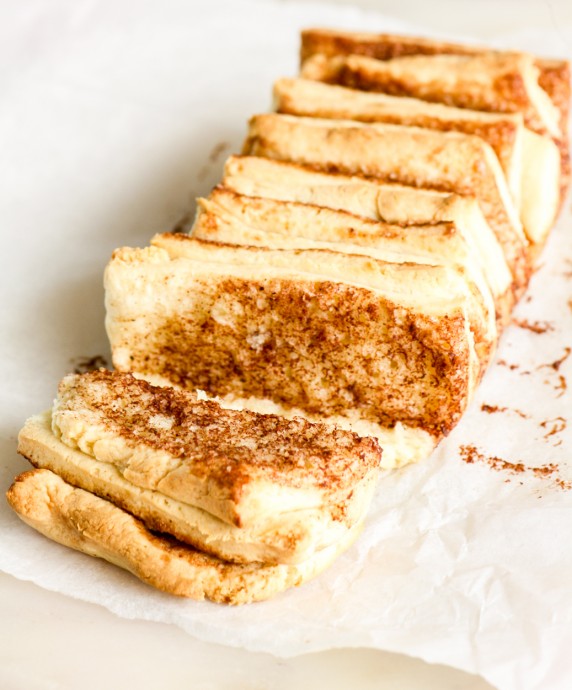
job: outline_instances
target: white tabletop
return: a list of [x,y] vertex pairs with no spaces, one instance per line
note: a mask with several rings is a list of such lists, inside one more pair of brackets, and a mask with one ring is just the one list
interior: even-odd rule
[[[285,660],[265,654],[224,647],[196,640],[175,626],[116,617],[106,609],[44,590],[33,584],[0,573],[0,689],[5,690],[44,690],[60,688],[64,690],[129,687],[145,690],[158,687],[174,690],[179,688],[208,689],[243,688],[284,690],[288,688],[384,688],[395,690],[454,690],[483,690],[492,687],[483,680],[460,671],[428,664],[405,656],[363,649],[329,651]],[[399,0],[355,0],[355,5],[385,13],[429,28],[487,39],[509,32],[524,32],[531,27],[542,27],[554,32],[556,44],[560,26],[572,24],[572,4],[567,0],[483,0],[476,2],[453,0]],[[3,430],[2,448],[5,452],[15,444],[14,429]],[[21,39],[20,49],[30,37],[18,32],[19,25],[14,27],[16,42]],[[40,3],[31,2],[29,12],[41,12]],[[15,21],[16,13],[9,12],[3,22]]]

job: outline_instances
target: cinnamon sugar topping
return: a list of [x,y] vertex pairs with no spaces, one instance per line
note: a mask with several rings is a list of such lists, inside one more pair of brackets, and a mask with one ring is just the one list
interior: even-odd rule
[[198,400],[196,393],[153,386],[128,374],[101,370],[78,376],[67,376],[60,385],[58,411],[86,412],[94,414],[98,422],[133,447],[143,445],[183,460],[195,475],[214,478],[226,484],[240,485],[253,475],[263,475],[267,480],[295,486],[309,483],[322,488],[335,490],[351,484],[379,465],[381,451],[376,440],[319,424],[312,424],[299,418],[288,420],[275,415],[223,409],[213,401]]
[[488,456],[479,451],[474,445],[464,445],[459,448],[461,459],[468,464],[474,464],[479,463],[488,465],[492,469],[496,471],[509,473],[511,475],[526,475],[538,478],[550,479],[559,488],[563,490],[568,490],[572,489],[572,482],[562,479],[558,474],[558,465],[555,463],[547,463],[543,465],[535,467],[528,466],[521,462],[511,462],[496,456]]

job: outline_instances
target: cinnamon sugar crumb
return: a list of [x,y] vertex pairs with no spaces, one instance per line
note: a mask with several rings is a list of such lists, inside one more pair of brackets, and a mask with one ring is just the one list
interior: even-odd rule
[[568,490],[572,489],[572,482],[565,480],[558,476],[558,465],[555,463],[549,463],[536,467],[528,466],[521,462],[510,462],[496,456],[488,456],[479,451],[474,445],[462,445],[459,449],[460,456],[463,461],[468,464],[482,463],[487,465],[492,469],[499,472],[503,471],[515,475],[520,475],[524,474],[533,476],[537,478],[549,479],[559,488],[563,490]]
[[481,404],[481,411],[485,412],[490,414],[497,413],[509,412],[514,413],[524,419],[528,419],[529,417],[528,415],[517,409],[510,408],[501,406],[497,406],[486,404]]
[[554,330],[554,325],[547,321],[529,321],[525,319],[513,319],[512,323],[520,328],[525,329],[537,334],[543,334]]

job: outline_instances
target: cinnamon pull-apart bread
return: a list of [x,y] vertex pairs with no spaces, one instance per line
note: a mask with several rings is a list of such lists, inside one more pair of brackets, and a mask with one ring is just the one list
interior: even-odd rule
[[381,122],[463,133],[479,136],[491,146],[497,155],[505,174],[512,197],[518,209],[528,238],[534,243],[543,242],[556,217],[560,201],[560,184],[561,170],[559,149],[550,138],[537,134],[525,127],[522,113],[508,114],[485,112],[453,107],[412,98],[367,92],[303,79],[281,79],[274,84],[274,104],[277,112],[301,116],[355,120],[363,122]]
[[199,600],[208,599],[218,603],[238,605],[267,599],[292,587],[297,586],[320,573],[343,551],[348,548],[359,533],[359,525],[349,530],[340,541],[318,552],[302,563],[293,565],[233,564],[201,552],[166,535],[152,532],[137,518],[108,501],[67,483],[61,477],[48,470],[40,469],[23,473],[17,477],[7,493],[8,502],[23,521],[50,539],[89,555],[101,558],[129,571],[145,583],[170,594]]
[[244,145],[244,153],[313,166],[322,170],[370,176],[415,187],[427,188],[477,197],[485,217],[502,247],[513,276],[515,294],[521,294],[527,284],[531,269],[527,254],[528,243],[497,157],[491,147],[478,137],[455,132],[444,132],[422,128],[388,124],[366,124],[354,121],[299,117],[277,114],[255,115],[250,121],[248,137]]
[[366,434],[394,439],[409,435],[403,448],[384,447],[384,465],[393,466],[418,459],[455,425],[470,400],[483,368],[473,333],[489,328],[482,309],[478,309],[465,275],[455,267],[388,263],[368,257],[321,249],[280,250],[224,245],[179,234],[155,236],[152,248],[117,250],[106,270],[107,327],[115,368],[233,400],[267,399],[286,410],[294,410],[312,418],[339,422]]
[[[208,199],[199,199],[197,218],[191,230],[193,237],[226,243],[264,247],[275,249],[310,248],[326,249],[351,254],[361,254],[388,262],[438,265],[458,267],[465,273],[470,291],[475,302],[472,310],[484,315],[472,324],[476,347],[485,368],[490,360],[497,338],[495,302],[483,271],[468,244],[452,223],[409,225],[406,230],[402,227],[355,216],[347,212],[308,204],[245,196],[219,186],[213,190]],[[486,329],[481,328],[484,321],[487,325]]]
[[346,539],[347,532],[363,522],[370,501],[382,454],[376,441],[300,419],[288,420],[272,415],[223,409],[216,402],[198,399],[195,392],[158,387],[127,374],[102,370],[93,373],[63,378],[52,411],[28,419],[19,436],[19,451],[36,467],[51,470],[71,484],[108,500],[142,520],[149,529],[172,535],[180,541],[228,561],[294,564],[308,560],[320,551]]

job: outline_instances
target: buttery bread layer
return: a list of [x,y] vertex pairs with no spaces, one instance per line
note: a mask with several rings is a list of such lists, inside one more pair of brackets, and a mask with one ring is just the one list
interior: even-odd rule
[[183,235],[156,236],[149,249],[123,249],[116,252],[106,271],[107,326],[115,368],[159,377],[178,385],[205,390],[209,395],[265,398],[282,405],[326,417],[337,415],[391,428],[399,423],[438,437],[452,428],[468,404],[482,369],[471,330],[470,297],[465,277],[452,267],[392,264],[366,257],[318,249],[280,250],[231,246],[197,240]]
[[[142,520],[149,529],[169,534],[185,543],[230,562],[298,563],[310,558],[316,553],[345,537],[348,530],[363,520],[374,485],[374,473],[357,483],[350,498],[318,507],[277,513],[272,520],[263,516],[259,523],[246,527],[237,527],[188,502],[175,499],[156,489],[142,487],[141,483],[128,479],[130,473],[122,465],[100,457],[105,434],[97,443],[98,454],[84,452],[63,442],[52,429],[52,416],[50,411],[29,419],[19,435],[19,451],[36,467],[52,470],[69,483],[108,500]],[[158,455],[140,445],[132,451],[134,456],[146,455],[149,463]],[[121,447],[122,441],[116,437],[114,447]]]
[[528,238],[535,243],[543,242],[556,217],[560,200],[560,154],[558,148],[550,138],[538,135],[524,126],[522,114],[500,114],[450,107],[413,98],[389,96],[382,93],[370,93],[303,79],[280,79],[274,85],[274,104],[277,112],[294,115],[338,119],[349,119],[364,122],[381,122],[448,131],[456,131],[480,137],[491,146],[499,158],[514,202],[518,209]]
[[386,262],[437,265],[456,267],[464,273],[471,298],[470,313],[478,315],[470,321],[477,351],[484,370],[490,361],[497,339],[495,303],[483,272],[471,252],[467,243],[451,223],[409,226],[406,231],[400,226],[380,223],[342,211],[306,204],[245,196],[219,186],[212,192],[208,199],[199,199],[197,218],[192,230],[193,237],[207,240],[277,249],[305,248],[326,249],[345,253],[369,256]]
[[250,121],[249,134],[244,146],[244,153],[313,166],[322,170],[365,175],[410,186],[431,189],[476,197],[487,220],[502,247],[508,264],[513,274],[515,291],[519,295],[526,286],[531,269],[527,256],[528,241],[525,236],[497,157],[489,145],[479,138],[455,132],[446,132],[387,124],[365,124],[351,121],[296,117],[276,114],[255,115]]
[[231,564],[203,553],[165,535],[160,536],[149,531],[141,521],[110,502],[69,484],[49,470],[40,469],[24,473],[17,477],[7,493],[8,502],[23,521],[50,539],[89,555],[101,558],[132,573],[142,581],[170,594],[200,600],[209,599],[215,602],[238,605],[267,599],[291,587],[298,586],[326,568],[338,554],[347,549],[359,533],[360,525],[349,530],[340,541],[316,554],[302,564],[288,565]]
[[426,225],[452,225],[465,241],[484,274],[497,304],[505,315],[505,324],[513,304],[511,289],[512,277],[501,247],[495,235],[487,223],[475,198],[450,193],[383,182],[375,178],[321,172],[305,166],[254,156],[232,156],[226,161],[223,182],[224,187],[242,195],[310,204],[345,211],[356,216],[401,227],[401,234],[407,242],[408,227]]
[[[203,510],[236,527],[275,527],[281,514],[310,509],[329,507],[333,510],[343,503],[350,520],[355,511],[351,503],[353,493],[361,496],[360,483],[367,485],[379,465],[380,449],[374,440],[360,438],[353,434],[300,420],[285,420],[278,417],[223,409],[215,402],[198,399],[195,393],[153,386],[130,375],[102,370],[80,376],[69,376],[63,379],[51,415],[52,434],[59,443],[100,463],[109,463],[121,477],[135,486]],[[20,451],[36,464],[42,464],[41,451],[34,455],[38,439],[38,419],[33,417],[20,434]]]

